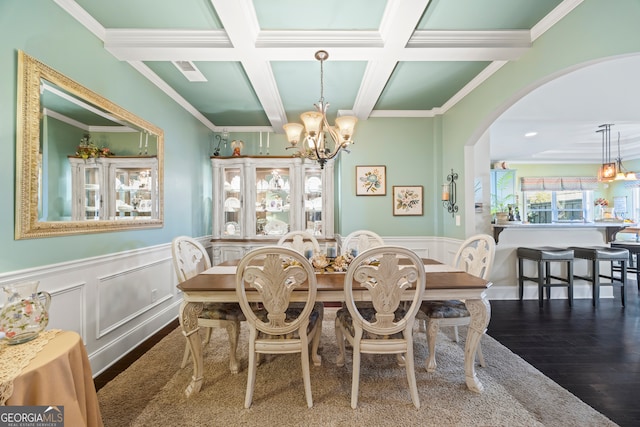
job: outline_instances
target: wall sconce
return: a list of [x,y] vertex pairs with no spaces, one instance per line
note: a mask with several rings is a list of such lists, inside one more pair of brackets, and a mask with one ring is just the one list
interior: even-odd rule
[[442,195],[441,199],[443,203],[443,206],[448,209],[446,210],[454,216],[458,211],[458,207],[456,203],[456,181],[458,178],[458,174],[451,169],[451,173],[447,177],[447,183],[442,184]]

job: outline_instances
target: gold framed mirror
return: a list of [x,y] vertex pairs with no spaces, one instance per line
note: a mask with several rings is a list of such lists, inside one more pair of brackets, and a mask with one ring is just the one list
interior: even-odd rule
[[15,239],[22,239],[159,227],[163,227],[163,149],[164,137],[163,130],[131,113],[19,50],[18,57],[16,166],[16,200]]

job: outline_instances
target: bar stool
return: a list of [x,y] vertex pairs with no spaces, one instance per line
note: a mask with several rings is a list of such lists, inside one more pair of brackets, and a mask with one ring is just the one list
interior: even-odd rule
[[[551,291],[551,287],[568,287],[568,303],[571,307],[573,300],[573,268],[574,254],[573,250],[565,248],[549,247],[518,247],[517,251],[519,275],[518,274],[519,286],[519,299],[522,300],[524,291],[524,281],[533,281],[538,283],[538,291],[539,307],[543,306],[543,292],[546,287],[547,291],[547,299],[550,299]],[[566,262],[567,266],[567,278],[552,275],[550,262]],[[530,260],[537,263],[537,269],[538,273],[537,277],[529,277],[524,274],[524,260]],[[551,279],[555,279],[557,281],[552,283]]]
[[[600,286],[621,286],[621,296],[622,306],[625,306],[625,287],[627,280],[627,267],[629,259],[629,250],[622,248],[598,247],[572,247],[575,258],[583,259],[591,261],[591,276],[581,276],[575,275],[574,277],[588,281],[592,283],[593,291],[593,307],[597,306],[599,301],[599,292]],[[611,275],[600,274],[600,261],[610,262],[612,270]],[[614,262],[618,262],[620,265],[621,278],[617,281],[613,276],[614,266]],[[600,278],[610,279],[610,282],[601,282]]]
[[[636,277],[636,281],[639,291],[640,289],[640,265],[638,265],[638,261],[640,261],[640,243],[636,242],[629,242],[623,241],[621,242],[615,241],[610,244],[612,248],[621,248],[629,250],[629,256],[627,268],[627,273],[635,273]],[[614,265],[613,271],[617,272],[621,271],[621,265]]]

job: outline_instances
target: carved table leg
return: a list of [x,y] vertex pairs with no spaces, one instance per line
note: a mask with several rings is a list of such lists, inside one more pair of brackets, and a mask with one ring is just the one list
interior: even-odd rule
[[179,319],[183,334],[186,338],[190,348],[190,353],[192,356],[194,369],[191,381],[185,391],[187,397],[199,391],[202,385],[203,377],[203,366],[202,345],[199,333],[198,316],[203,311],[203,303],[193,302],[187,302],[183,301],[180,307],[180,312]]
[[470,325],[469,325],[465,348],[465,371],[466,383],[469,389],[476,392],[480,393],[485,389],[475,374],[475,358],[478,345],[482,336],[486,330],[490,317],[490,305],[488,299],[484,298],[482,299],[466,300],[466,306],[471,315]]

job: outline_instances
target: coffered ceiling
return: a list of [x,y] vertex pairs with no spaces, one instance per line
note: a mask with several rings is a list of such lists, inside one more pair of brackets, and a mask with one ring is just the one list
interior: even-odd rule
[[[537,38],[580,4],[581,0],[273,0],[75,0],[53,0],[103,41],[105,50],[121,61],[126,61],[213,131],[282,131],[282,124],[298,120],[299,114],[312,109],[320,94],[320,63],[313,58],[318,49],[329,51],[329,58],[324,65],[324,96],[330,104],[329,116],[332,120],[338,112],[354,114],[362,121],[370,117],[429,117],[444,113],[505,63],[516,60],[526,52]],[[528,121],[527,112],[521,109],[512,114],[511,120]],[[496,140],[511,124],[491,132]],[[531,147],[524,145],[521,150],[531,157],[535,155]]]

